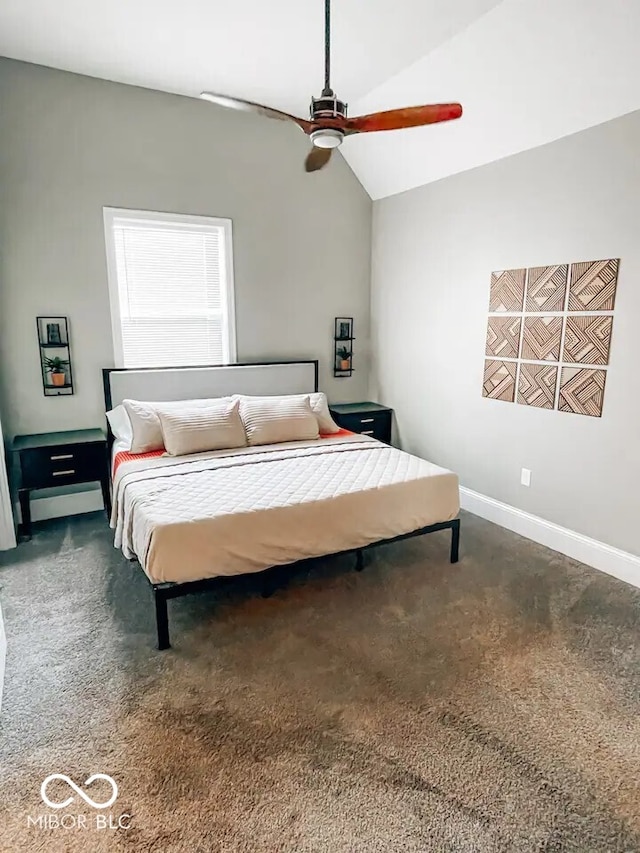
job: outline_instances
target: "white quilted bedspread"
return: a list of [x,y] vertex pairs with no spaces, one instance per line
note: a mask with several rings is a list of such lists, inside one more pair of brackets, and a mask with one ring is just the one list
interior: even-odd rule
[[180,458],[159,458],[122,464],[115,479],[112,524],[116,529],[115,544],[128,557],[137,556],[152,582],[183,582],[216,576],[260,571],[271,566],[354,548],[454,518],[459,510],[458,480],[456,475],[419,458],[361,435],[309,442],[225,451]]

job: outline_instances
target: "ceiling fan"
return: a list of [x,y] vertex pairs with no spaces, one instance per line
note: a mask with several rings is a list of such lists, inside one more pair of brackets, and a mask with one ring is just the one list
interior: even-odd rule
[[462,106],[458,103],[435,104],[402,108],[351,118],[347,118],[347,104],[339,100],[330,87],[330,0],[325,0],[325,82],[320,99],[311,98],[310,119],[300,118],[279,110],[238,98],[209,92],[202,92],[200,97],[221,106],[260,114],[275,119],[295,122],[311,139],[313,146],[305,161],[306,172],[316,172],[328,163],[333,149],[341,144],[345,136],[358,133],[393,130],[415,127],[457,119],[462,115]]

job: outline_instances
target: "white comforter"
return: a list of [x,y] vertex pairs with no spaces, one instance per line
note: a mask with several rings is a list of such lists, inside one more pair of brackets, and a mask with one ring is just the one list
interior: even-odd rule
[[341,436],[312,442],[300,442],[202,454],[178,458],[165,457],[122,463],[115,477],[112,525],[115,529],[115,544],[128,557],[137,557],[152,582],[182,582],[217,576],[255,572],[273,566],[362,546],[457,517],[459,509],[458,480],[456,474],[365,436]]

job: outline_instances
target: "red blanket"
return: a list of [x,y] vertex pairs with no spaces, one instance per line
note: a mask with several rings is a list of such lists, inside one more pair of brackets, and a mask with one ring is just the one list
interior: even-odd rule
[[[114,477],[120,465],[125,462],[161,457],[166,452],[162,449],[139,454],[133,454],[128,451],[120,451],[114,456],[112,477]],[[329,435],[320,435],[319,438],[323,439],[340,436],[345,436],[353,434],[350,430],[340,429],[340,432]]]

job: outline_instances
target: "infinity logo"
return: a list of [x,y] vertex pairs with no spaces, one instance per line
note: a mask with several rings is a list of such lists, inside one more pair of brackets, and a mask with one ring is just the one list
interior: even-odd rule
[[112,794],[108,801],[101,803],[93,800],[67,776],[59,773],[54,773],[47,777],[43,782],[40,789],[41,797],[45,804],[51,808],[56,809],[60,809],[68,807],[74,800],[74,796],[70,796],[64,801],[60,803],[56,803],[49,799],[46,792],[47,787],[53,780],[58,779],[63,781],[90,806],[96,809],[104,809],[110,807],[117,800],[118,788],[116,783],[110,776],[101,773],[93,774],[85,780],[84,785],[88,786],[99,779],[105,780],[112,786]]

